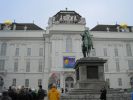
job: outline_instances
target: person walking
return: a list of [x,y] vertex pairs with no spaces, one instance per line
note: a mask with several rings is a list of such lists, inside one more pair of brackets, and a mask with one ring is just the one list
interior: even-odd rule
[[107,91],[105,87],[104,87],[99,91],[101,92],[100,99],[101,100],[106,100],[106,97]]
[[57,90],[56,85],[53,84],[51,88],[48,93],[48,100],[60,100],[60,92]]

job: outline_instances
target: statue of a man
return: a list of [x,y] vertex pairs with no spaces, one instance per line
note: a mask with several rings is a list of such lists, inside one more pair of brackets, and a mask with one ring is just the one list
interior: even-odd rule
[[82,52],[84,57],[87,57],[90,52],[91,49],[95,49],[93,48],[92,37],[87,29],[86,31],[85,29],[84,34],[81,34],[82,38]]

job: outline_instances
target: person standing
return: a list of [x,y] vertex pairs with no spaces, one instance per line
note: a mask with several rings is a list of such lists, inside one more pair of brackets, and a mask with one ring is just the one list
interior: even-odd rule
[[57,90],[56,85],[52,85],[52,86],[48,93],[48,100],[60,100],[60,92]]
[[8,91],[5,91],[1,94],[3,94],[0,100],[12,100],[10,96],[8,95]]
[[105,87],[100,90],[101,94],[100,96],[100,100],[106,100],[106,97],[107,91]]
[[38,100],[44,100],[44,96],[45,97],[47,93],[46,94],[46,90],[42,89],[42,85],[39,85],[39,89],[37,95]]

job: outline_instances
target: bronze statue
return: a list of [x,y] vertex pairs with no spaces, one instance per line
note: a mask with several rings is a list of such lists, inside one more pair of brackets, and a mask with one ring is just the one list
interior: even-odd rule
[[87,57],[90,52],[91,49],[95,49],[93,48],[92,37],[87,29],[86,31],[85,29],[84,34],[81,34],[82,38],[82,52],[84,57]]

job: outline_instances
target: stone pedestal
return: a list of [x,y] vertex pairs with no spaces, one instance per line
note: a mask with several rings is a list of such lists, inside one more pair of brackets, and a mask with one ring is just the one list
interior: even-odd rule
[[103,87],[105,86],[104,75],[104,64],[106,61],[106,60],[101,58],[95,57],[85,57],[87,58],[82,58],[76,61],[75,67],[76,75],[76,82],[77,80],[75,88],[80,89],[88,89],[95,90],[99,90]]

